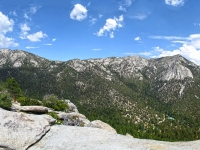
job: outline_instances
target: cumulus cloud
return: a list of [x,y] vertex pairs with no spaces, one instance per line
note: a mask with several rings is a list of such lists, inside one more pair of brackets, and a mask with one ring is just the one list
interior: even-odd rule
[[86,17],[87,19],[87,9],[83,6],[80,4],[76,4],[70,14],[70,18],[74,20],[81,21],[85,19]]
[[28,34],[28,32],[30,29],[30,27],[25,23],[23,24],[21,24],[20,27],[21,28],[21,32],[19,37],[22,39],[26,39]]
[[157,56],[158,57],[171,56],[179,54],[183,56],[193,62],[199,65],[200,65],[200,49],[198,49],[191,45],[184,44],[179,48],[171,51],[169,50],[165,50],[161,48],[157,47],[156,46],[155,51],[159,53]]
[[180,54],[186,58],[190,60],[199,65],[200,65],[200,34],[192,34],[187,37],[175,36],[150,36],[150,38],[154,39],[167,40],[171,42],[176,44],[177,43],[181,44],[183,45],[178,48],[173,50],[169,50],[163,49],[159,47],[154,47],[152,52],[151,50],[152,57],[159,57],[170,56],[178,54]]
[[103,36],[109,34],[110,38],[114,38],[114,34],[113,31],[114,31],[118,28],[124,27],[123,26],[122,24],[124,19],[122,14],[120,17],[119,15],[119,18],[114,17],[113,19],[111,18],[110,18],[106,20],[106,24],[99,30],[100,31],[95,34],[98,36]]
[[184,0],[165,0],[165,2],[167,5],[176,6],[180,6],[184,5]]
[[134,40],[136,41],[140,41],[141,39],[139,36],[137,38],[136,36]]
[[4,34],[0,33],[0,47],[3,48],[7,48],[11,46],[12,47],[16,47],[20,45],[14,41],[16,40],[12,39],[14,38],[5,37]]
[[0,14],[0,33],[6,34],[7,32],[11,32],[13,30],[14,22],[13,20],[8,18],[8,17],[3,14],[2,13],[1,11]]
[[46,34],[41,31],[31,34],[30,34],[27,32],[31,30],[29,26],[25,23],[20,25],[21,32],[19,36],[21,39],[27,39],[31,41],[32,42],[38,42],[42,40],[40,39],[47,37],[47,34]]
[[47,37],[47,34],[46,34],[41,31],[37,32],[36,33],[27,35],[27,39],[28,39],[32,42],[37,42],[42,40],[40,39]]
[[7,48],[11,46],[14,47],[18,46],[19,44],[15,42],[13,38],[10,38],[5,36],[7,32],[11,32],[13,31],[14,21],[11,19],[10,19],[5,15],[1,12],[0,13],[0,47],[3,48]]

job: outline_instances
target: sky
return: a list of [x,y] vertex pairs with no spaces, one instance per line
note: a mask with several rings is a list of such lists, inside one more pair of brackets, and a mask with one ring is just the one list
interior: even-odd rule
[[200,0],[56,0],[0,0],[0,48],[8,48],[13,50],[18,49],[33,53],[42,57],[52,60],[56,60],[65,61],[73,59],[87,59],[94,58],[121,57],[133,55],[138,55],[147,58],[156,58],[180,54],[186,58],[200,65]]

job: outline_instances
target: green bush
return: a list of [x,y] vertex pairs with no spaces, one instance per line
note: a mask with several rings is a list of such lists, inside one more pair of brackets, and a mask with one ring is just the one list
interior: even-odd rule
[[42,99],[43,106],[47,107],[52,108],[56,111],[64,111],[69,108],[68,104],[66,103],[62,100],[58,100],[57,96],[56,96],[52,94],[53,95],[48,95],[44,96],[43,101]]
[[56,111],[63,111],[69,108],[69,107],[64,101],[60,100],[44,100],[42,101],[43,105],[43,106],[47,107],[52,108]]
[[42,106],[42,102],[40,102],[36,99],[32,99],[27,97],[20,97],[16,100],[19,102],[20,102],[21,106]]
[[6,109],[6,110],[10,110],[10,109],[12,105],[11,99],[8,98],[8,95],[4,94],[1,94],[0,97],[0,107]]
[[56,123],[55,124],[59,125],[63,124],[63,120],[60,120],[58,116],[55,112],[49,112],[48,115],[52,116],[55,120],[56,118]]

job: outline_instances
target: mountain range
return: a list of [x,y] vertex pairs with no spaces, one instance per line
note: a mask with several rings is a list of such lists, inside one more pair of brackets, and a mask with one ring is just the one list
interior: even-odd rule
[[87,116],[91,120],[101,120],[109,124],[116,129],[118,133],[123,134],[129,133],[134,137],[155,139],[160,140],[174,141],[193,140],[199,139],[200,135],[200,66],[199,66],[179,55],[165,57],[153,59],[143,58],[139,56],[113,57],[101,59],[93,59],[83,60],[75,59],[64,62],[60,61],[52,61],[21,50],[0,49],[0,79],[3,83],[7,78],[14,77],[17,82],[21,85],[21,88],[25,95],[41,100],[45,94],[54,94],[61,98],[70,99],[78,107],[79,111]]

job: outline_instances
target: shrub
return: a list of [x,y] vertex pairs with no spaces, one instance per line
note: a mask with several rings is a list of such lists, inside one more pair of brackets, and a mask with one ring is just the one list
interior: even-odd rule
[[52,108],[56,111],[63,111],[69,108],[68,104],[67,104],[62,100],[43,100],[42,103],[43,101],[43,106],[47,107]]
[[54,112],[49,112],[48,115],[52,116],[55,120],[56,118],[56,124],[59,125],[63,124],[63,121],[59,119],[58,115]]
[[16,100],[19,102],[20,102],[21,106],[41,106],[42,104],[42,102],[38,102],[40,101],[36,99],[32,99],[27,97],[20,97]]
[[1,107],[7,110],[11,110],[10,109],[12,105],[11,99],[8,98],[8,95],[4,94],[0,95],[0,107]]
[[58,100],[57,96],[53,95],[48,95],[44,96],[44,97],[42,101],[43,105],[43,106],[47,107],[52,108],[56,111],[64,111],[69,108],[68,104],[66,103],[62,100]]

